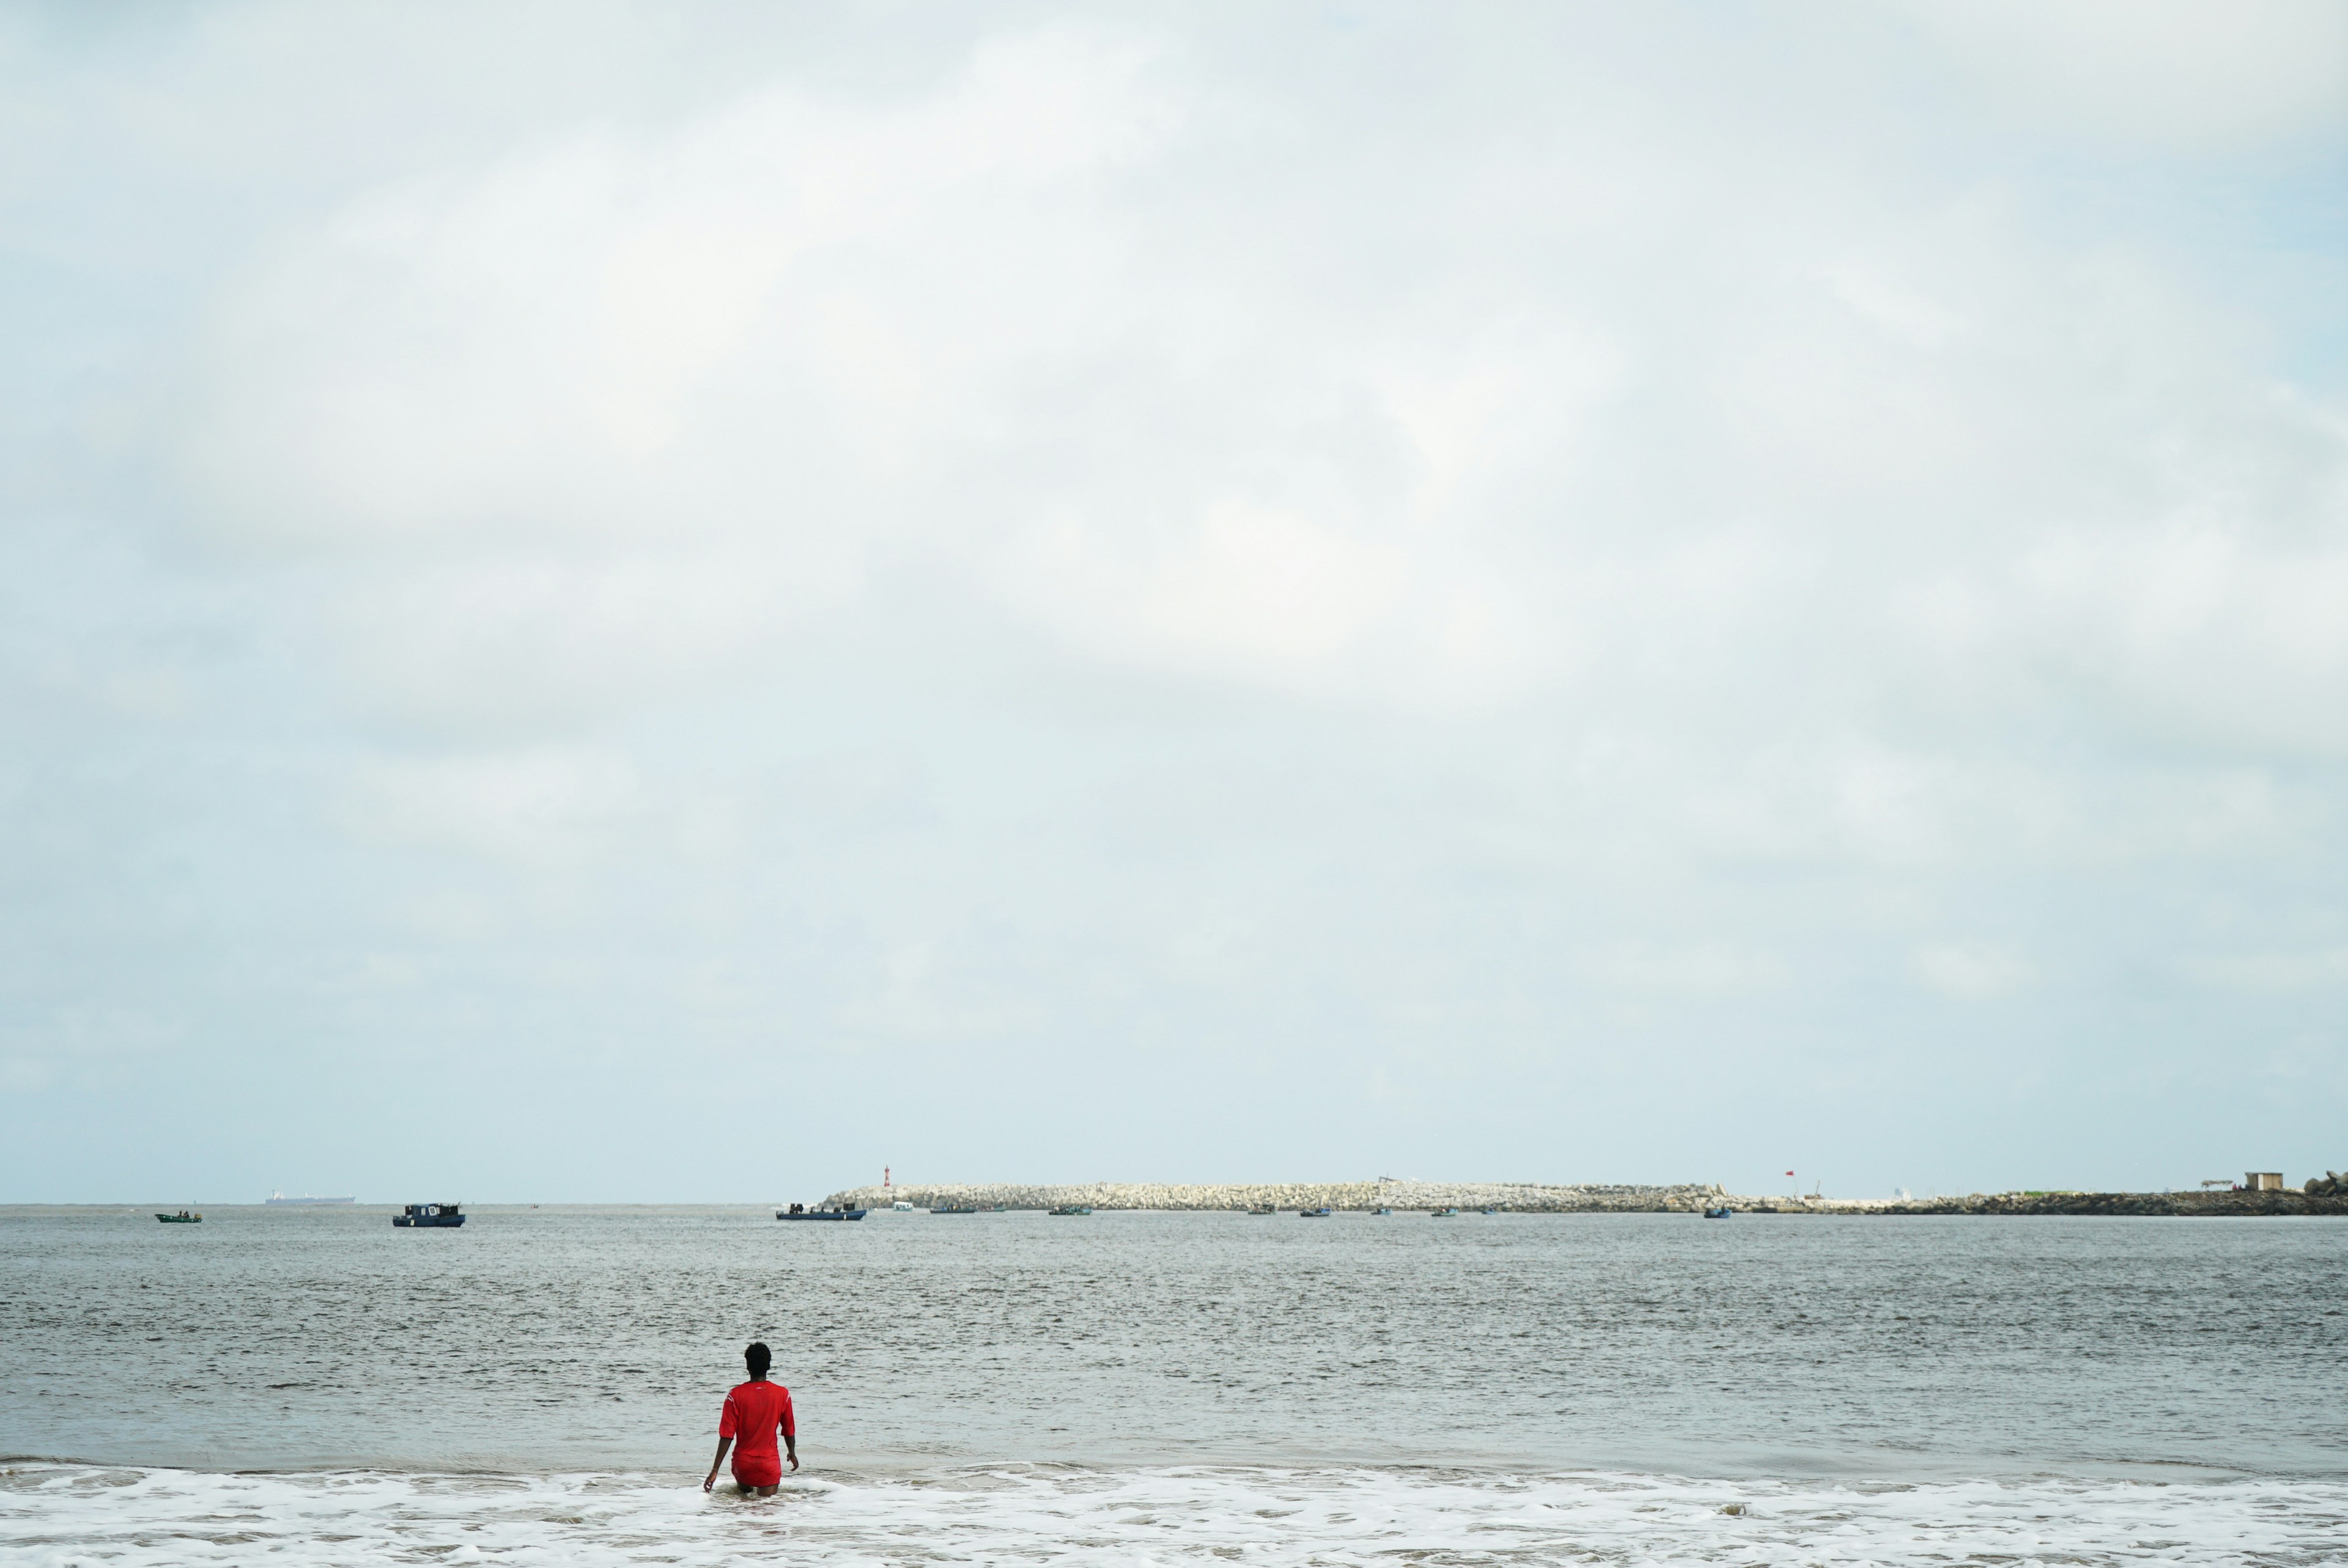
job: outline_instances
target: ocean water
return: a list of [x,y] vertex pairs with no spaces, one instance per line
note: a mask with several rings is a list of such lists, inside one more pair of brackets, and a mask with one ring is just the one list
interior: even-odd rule
[[[202,1226],[158,1226],[147,1211],[0,1211],[0,1561],[36,1563],[2348,1563],[2348,1224],[2340,1221],[1596,1216],[877,1214],[858,1225],[778,1225],[766,1209],[481,1209],[461,1232],[396,1232],[384,1210],[208,1209]],[[701,1494],[718,1404],[749,1337],[767,1339],[798,1409],[804,1470],[772,1501]]]

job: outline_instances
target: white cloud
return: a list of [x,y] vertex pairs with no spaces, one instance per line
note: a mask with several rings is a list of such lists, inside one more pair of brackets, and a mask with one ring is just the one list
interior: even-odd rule
[[1942,942],[1920,946],[1910,955],[1910,973],[1919,983],[1943,995],[1965,1001],[1992,1000],[2010,996],[2033,981],[2035,970],[2026,957],[2013,948],[1995,944]]
[[2230,749],[2245,744],[2288,753],[2348,754],[2348,497],[2309,521],[2313,539],[2260,540],[2248,528],[2292,525],[2291,511],[2251,505],[2221,521],[2178,523],[2083,538],[2051,537],[2022,564],[2040,624],[2034,635],[2048,656],[2071,662],[2083,684],[2102,689],[2136,726]]
[[916,942],[897,946],[885,954],[880,982],[834,1009],[829,1020],[839,1032],[833,1048],[853,1050],[874,1042],[938,1042],[954,1045],[990,1040],[1024,1028],[1032,1029],[1045,1018],[1045,1010],[1032,1002],[986,999],[973,993],[974,988],[939,972],[942,967],[933,943]]
[[[838,528],[843,519],[799,515],[808,473],[842,436],[875,455],[940,437],[925,380],[1001,344],[990,322],[1002,264],[1048,260],[1049,239],[1022,232],[1039,196],[1082,194],[1091,178],[1147,149],[1172,111],[1144,78],[1139,49],[1049,31],[983,48],[939,96],[887,108],[842,106],[785,91],[759,95],[654,138],[589,134],[488,164],[404,179],[357,199],[324,224],[294,236],[221,304],[211,349],[211,384],[185,450],[231,530],[314,546],[344,537],[675,534],[750,528],[765,538]],[[918,329],[960,305],[978,309],[944,344],[890,374]],[[1039,292],[1066,280],[1048,275],[1024,281]]]
[[2199,983],[2215,988],[2259,992],[2286,993],[2322,989],[2348,985],[2348,948],[2326,950],[2282,951],[2199,956],[2188,960],[2188,973]]
[[1789,970],[1780,957],[1770,950],[1735,943],[1716,943],[1678,948],[1658,948],[1642,941],[1607,944],[1576,955],[1571,963],[1575,972],[1591,982],[1612,990],[1646,994],[1734,994],[1779,988],[1789,982]]
[[45,1016],[21,1020],[0,1029],[0,1092],[33,1093],[68,1081],[88,1088],[118,1086],[130,1074],[160,1070],[164,1060],[183,1052],[188,1030],[184,1020],[163,1011],[123,1003],[77,1001],[56,1008]]
[[1383,627],[1410,586],[1410,558],[1399,548],[1359,538],[1290,511],[1227,499],[1208,506],[1194,530],[1155,559],[1117,559],[1103,531],[1067,527],[1042,537],[1010,574],[1010,592],[1078,642],[1114,659],[1308,683]]
[[[1468,118],[1446,157],[1509,179],[1460,182],[1403,268],[1364,267],[1388,213],[1352,194],[1265,208],[1198,194],[1247,189],[1227,162],[1231,138],[1266,130],[1152,34],[1047,30],[983,44],[923,89],[863,100],[770,86],[653,135],[602,129],[388,182],[288,238],[223,300],[186,450],[222,528],[274,548],[365,559],[333,591],[347,664],[382,709],[428,724],[576,726],[767,661],[777,637],[818,610],[894,614],[884,581],[901,568],[952,574],[974,617],[1031,621],[1084,659],[1310,697],[1472,707],[1560,696],[1612,725],[1771,708],[1804,745],[1878,723],[1882,701],[2003,706],[2057,679],[2105,687],[2164,733],[2239,727],[2332,749],[2347,740],[2348,645],[2340,628],[2348,425],[2247,375],[2224,314],[2137,258],[2066,253],[2029,231],[2008,201],[1787,174],[1811,159],[1807,125],[1612,139],[1612,227],[1577,225],[1559,250],[1520,230],[1546,194],[1588,200],[1575,141],[1545,158]],[[1860,838],[1924,846],[1942,827],[1900,804],[1913,790],[1843,769],[1839,810]]]
[[643,808],[642,791],[635,768],[626,756],[573,749],[548,749],[531,752],[424,758],[385,757],[360,769],[343,804],[342,819],[350,831],[364,838],[400,846],[449,852],[528,867],[556,867],[582,861],[610,846],[617,831]]
[[1908,17],[2020,112],[2041,123],[2141,146],[2230,149],[2339,129],[2348,118],[2348,16],[2323,0],[2240,0],[2215,8],[2188,0],[2071,0],[2051,5],[2024,0],[1980,0],[1967,5],[1918,4],[1904,8]]
[[769,559],[754,551],[692,548],[676,549],[487,551],[452,558],[444,554],[384,571],[354,573],[339,584],[331,610],[345,663],[376,712],[438,729],[514,737],[549,727],[561,730],[723,671],[782,634],[833,585],[788,580]]

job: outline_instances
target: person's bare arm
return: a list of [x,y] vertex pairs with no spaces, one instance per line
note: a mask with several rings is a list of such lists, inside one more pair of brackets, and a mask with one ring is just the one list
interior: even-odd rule
[[[733,1443],[732,1437],[720,1437],[718,1440],[712,1464],[703,1484],[704,1492],[712,1491],[720,1467],[723,1463]],[[798,1467],[794,1454],[793,1468]]]

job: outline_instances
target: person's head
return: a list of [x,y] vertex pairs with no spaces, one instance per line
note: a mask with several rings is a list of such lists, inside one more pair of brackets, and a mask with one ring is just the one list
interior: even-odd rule
[[752,1378],[760,1378],[766,1377],[771,1364],[771,1354],[767,1345],[762,1342],[754,1342],[747,1347],[745,1354],[746,1365]]

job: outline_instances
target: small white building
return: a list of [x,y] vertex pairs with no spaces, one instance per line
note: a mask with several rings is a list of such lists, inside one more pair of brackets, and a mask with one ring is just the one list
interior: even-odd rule
[[2250,1191],[2281,1191],[2284,1185],[2281,1173],[2272,1172],[2246,1172],[2245,1187]]

